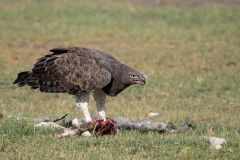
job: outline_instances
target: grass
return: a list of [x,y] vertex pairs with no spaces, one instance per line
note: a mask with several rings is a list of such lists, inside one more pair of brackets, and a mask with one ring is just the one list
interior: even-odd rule
[[[207,6],[202,8],[184,7],[157,7],[140,5],[126,1],[122,2],[108,1],[91,2],[77,1],[4,1],[0,2],[1,9],[0,18],[0,73],[0,111],[4,116],[0,121],[0,159],[161,159],[239,159],[240,140],[240,127],[239,123],[240,107],[240,40],[239,21],[240,6],[216,5]],[[159,116],[149,120],[162,121],[168,120],[177,125],[181,120],[189,120],[197,126],[197,130],[176,134],[165,134],[149,133],[145,134],[135,131],[122,131],[119,135],[96,138],[71,138],[57,139],[56,135],[60,130],[34,128],[32,119],[41,116],[48,116],[55,117],[68,113],[69,118],[82,117],[82,113],[75,107],[75,97],[65,94],[48,94],[26,88],[19,88],[12,84],[19,72],[30,69],[39,57],[49,53],[48,50],[59,46],[63,47],[72,46],[83,46],[104,51],[112,55],[124,63],[138,70],[146,73],[149,77],[144,87],[132,86],[115,98],[108,98],[107,104],[107,116],[115,118],[119,116],[131,118],[136,120],[142,118],[151,111],[158,112]],[[224,138],[229,142],[220,150],[215,150],[204,140],[202,136],[215,136]],[[28,119],[19,121],[6,118],[10,114],[26,116]],[[95,104],[91,102],[90,111],[96,111]]]

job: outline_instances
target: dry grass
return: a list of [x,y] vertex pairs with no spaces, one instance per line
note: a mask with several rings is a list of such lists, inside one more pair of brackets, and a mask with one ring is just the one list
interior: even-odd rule
[[[231,6],[236,1],[227,1],[231,4],[225,6],[223,1],[212,1],[211,5],[206,1],[193,1],[204,6],[193,9],[187,0],[185,6],[178,8],[179,2],[161,1],[162,6],[155,5],[156,1],[150,1],[146,4],[142,1],[130,1],[121,3],[117,1],[58,1],[52,2],[27,0],[25,1],[8,1],[0,2],[1,9],[0,20],[0,45],[1,49],[0,58],[0,112],[5,116],[0,121],[0,155],[1,159],[124,159],[239,159],[239,148],[240,128],[239,124],[240,104],[240,55],[239,6]],[[154,133],[143,134],[135,131],[129,132],[125,131],[117,136],[85,139],[81,138],[72,138],[58,139],[54,136],[60,131],[48,129],[34,129],[32,118],[43,116],[49,116],[53,117],[69,113],[69,118],[82,117],[81,113],[75,106],[75,97],[65,94],[48,94],[26,88],[18,88],[12,84],[18,72],[31,69],[36,60],[47,53],[50,48],[73,46],[83,46],[104,51],[112,55],[124,63],[138,70],[146,73],[150,77],[144,87],[132,86],[115,98],[108,98],[107,105],[107,115],[114,118],[120,116],[136,119],[142,118],[151,111],[157,112],[161,115],[150,120],[163,121],[167,119],[175,124],[182,120],[186,119],[197,125],[197,130],[183,133],[162,135]],[[202,139],[204,135],[223,137],[229,142],[219,151],[212,149],[207,142]],[[16,121],[5,118],[10,114],[20,114],[29,118],[24,121]],[[93,103],[89,106],[91,111],[97,111]]]

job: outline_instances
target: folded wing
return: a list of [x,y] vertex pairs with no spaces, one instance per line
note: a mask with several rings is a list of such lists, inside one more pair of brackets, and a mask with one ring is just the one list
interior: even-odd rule
[[59,87],[64,88],[65,91],[71,94],[79,94],[94,91],[92,90],[100,89],[107,85],[111,80],[111,74],[105,69],[98,66],[94,57],[94,53],[88,50],[84,49],[81,50],[77,49],[70,49],[70,50],[63,48],[55,49],[51,50],[54,54],[47,55],[39,60],[35,65],[32,71],[35,73],[39,80],[40,90],[44,92],[55,92],[51,90],[55,87]]

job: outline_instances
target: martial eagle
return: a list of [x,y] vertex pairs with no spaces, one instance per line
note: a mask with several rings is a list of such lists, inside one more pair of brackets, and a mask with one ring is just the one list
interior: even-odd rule
[[88,122],[92,121],[88,109],[90,92],[93,92],[94,97],[99,114],[102,120],[106,121],[105,110],[106,95],[111,96],[115,96],[128,87],[133,84],[145,85],[145,79],[143,74],[121,63],[110,55],[100,51],[87,48],[75,47],[70,47],[68,48],[57,48],[50,50],[52,54],[47,55],[39,59],[31,71],[27,71],[19,73],[17,78],[14,83],[19,85],[19,87],[26,85],[31,86],[31,89],[35,89],[39,88],[41,92],[58,93],[68,93],[76,96],[76,104],[83,112],[87,123]]

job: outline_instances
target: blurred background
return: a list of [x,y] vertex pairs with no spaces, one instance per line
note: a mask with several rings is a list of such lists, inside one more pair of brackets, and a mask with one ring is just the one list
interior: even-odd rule
[[[14,1],[0,0],[1,7],[0,20],[0,45],[1,49],[0,58],[0,66],[1,76],[0,83],[2,98],[7,94],[12,95],[16,91],[25,91],[26,87],[20,89],[12,84],[18,73],[25,70],[30,70],[37,59],[44,55],[49,54],[49,50],[56,47],[81,46],[100,50],[110,54],[115,57],[120,61],[139,71],[146,73],[150,77],[145,88],[140,90],[140,87],[132,87],[129,91],[122,94],[128,99],[134,98],[136,99],[145,97],[153,100],[154,108],[161,110],[158,103],[163,103],[164,101],[158,97],[168,98],[172,96],[181,97],[194,97],[209,90],[216,91],[217,88],[235,88],[239,87],[239,82],[240,36],[239,1],[235,0],[215,0],[209,1],[191,0],[155,0],[150,1],[138,0],[115,1],[106,0],[92,1],[72,0],[44,1],[24,0]],[[232,83],[226,82],[232,79]],[[137,94],[139,92],[145,95]],[[219,83],[215,83],[216,79]]]
[[[96,1],[69,0],[57,1],[32,1],[28,0],[14,1],[6,1],[2,0],[1,5],[0,24],[1,30],[0,34],[1,48],[7,48],[9,57],[9,61],[13,60],[15,64],[29,61],[33,62],[36,54],[42,55],[47,54],[49,49],[60,46],[64,47],[71,46],[83,46],[101,50],[111,54],[122,61],[136,68],[144,71],[151,75],[158,71],[180,69],[197,70],[203,69],[208,71],[220,69],[219,68],[223,69],[226,64],[233,65],[240,48],[233,47],[239,45],[239,29],[238,6],[240,3],[238,0],[214,0],[210,1],[194,0],[154,0],[147,1],[141,0],[119,1],[102,0]],[[11,49],[16,49],[13,55],[9,55]]]
[[[59,155],[66,159],[80,159],[81,155],[87,159],[99,159],[99,155],[104,159],[114,158],[127,159],[132,156],[136,159],[168,159],[172,156],[182,159],[222,159],[239,159],[239,128],[240,102],[240,0],[85,0],[0,0],[0,113],[4,116],[1,119],[0,130],[3,135],[0,139],[4,141],[0,153],[8,159],[27,159],[58,159]],[[67,94],[52,94],[42,93],[37,90],[31,90],[27,87],[20,88],[12,84],[19,72],[31,70],[38,58],[50,53],[49,50],[56,47],[68,47],[71,46],[87,47],[105,52],[113,56],[121,62],[148,75],[145,87],[134,85],[128,88],[115,98],[108,98],[106,112],[108,117],[115,118],[119,116],[130,118],[135,120],[143,118],[161,122],[168,120],[174,124],[179,123],[182,119],[197,125],[197,131],[178,134],[169,134],[162,136],[154,134],[143,134],[136,132],[124,132],[115,137],[83,140],[69,139],[61,141],[54,141],[56,131],[43,132],[32,132],[33,118],[44,116],[55,117],[68,113],[68,118],[83,117],[82,113],[75,105],[75,97]],[[224,151],[215,152],[202,140],[205,135],[224,137],[228,142]],[[11,121],[5,117],[11,114],[23,116],[29,118],[25,121]],[[91,97],[90,111],[97,111]],[[160,115],[156,117],[146,117],[151,112],[156,112]],[[21,150],[13,152],[13,147]]]

